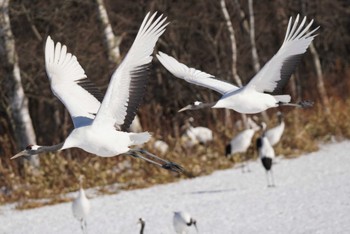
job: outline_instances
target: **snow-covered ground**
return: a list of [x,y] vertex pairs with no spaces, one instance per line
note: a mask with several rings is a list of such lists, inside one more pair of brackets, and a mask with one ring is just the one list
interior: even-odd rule
[[[180,182],[144,189],[122,192],[116,195],[102,196],[91,199],[92,211],[88,219],[88,234],[100,233],[121,233],[126,234],[139,232],[138,218],[142,216],[146,221],[145,233],[174,233],[172,225],[173,211],[188,211],[197,221],[199,233],[279,233],[350,233],[350,141],[322,146],[320,151],[296,159],[286,160],[279,160],[273,167],[277,187],[267,189],[265,173],[259,161],[250,163],[251,173],[242,173],[240,167],[216,172],[208,176],[184,180]],[[14,210],[12,205],[0,207],[0,233],[14,234],[19,233],[32,233],[36,234],[47,233],[81,233],[79,222],[73,218],[70,203],[66,203],[41,208],[23,211]],[[191,233],[196,233],[194,228]]]

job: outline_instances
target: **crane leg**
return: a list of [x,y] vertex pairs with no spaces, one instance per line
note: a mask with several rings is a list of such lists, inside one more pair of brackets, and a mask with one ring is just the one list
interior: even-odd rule
[[313,106],[314,102],[313,102],[309,100],[305,100],[301,101],[297,103],[287,103],[279,102],[278,105],[281,106],[291,106],[303,108],[309,108]]
[[[136,158],[140,158],[146,161],[156,165],[165,169],[180,173],[182,173],[184,170],[181,166],[173,162],[165,160],[143,149],[131,149],[127,154],[132,156]],[[159,162],[156,161],[149,158],[152,158],[158,160]],[[147,156],[149,157],[144,157]]]
[[271,186],[274,187],[275,187],[275,184],[274,177],[272,169],[270,170],[271,182],[272,180]]
[[86,220],[82,219],[81,219],[80,223],[81,225],[81,229],[83,233],[83,234],[87,234],[87,225]]
[[267,187],[270,187],[269,172],[268,169],[267,171],[266,169],[266,175],[267,183]]
[[247,152],[246,154],[245,152],[244,157],[242,163],[242,171],[243,173],[248,172],[248,173],[251,172],[249,165],[248,158]]

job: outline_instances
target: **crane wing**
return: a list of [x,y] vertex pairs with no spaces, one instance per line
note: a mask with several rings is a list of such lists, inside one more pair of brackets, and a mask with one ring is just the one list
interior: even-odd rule
[[116,127],[119,130],[124,130],[128,129],[143,98],[150,73],[149,68],[151,64],[153,50],[158,39],[163,33],[167,24],[165,22],[166,18],[162,18],[162,15],[155,19],[156,13],[154,13],[151,17],[149,12],[143,21],[133,44],[122,62],[113,74],[105,96],[93,124],[109,124]]
[[67,53],[67,47],[59,42],[55,45],[50,36],[47,37],[45,48],[45,64],[46,70],[50,83],[52,91],[57,98],[65,105],[71,116],[75,128],[91,124],[100,106],[100,103],[103,97],[102,93],[96,88],[92,82],[88,80],[83,69],[75,56],[70,53]]
[[175,76],[188,82],[204,87],[211,89],[222,94],[224,94],[228,92],[233,91],[238,89],[238,87],[231,84],[227,82],[219,80],[214,78],[214,76],[204,72],[189,67],[179,62],[174,58],[160,51],[156,56],[162,65],[170,72]]
[[309,46],[316,35],[314,33],[318,28],[318,27],[310,32],[308,32],[313,22],[313,20],[306,26],[304,27],[306,20],[306,16],[302,21],[298,27],[299,18],[299,14],[295,20],[292,27],[292,16],[290,19],[288,25],[287,30],[283,44],[279,50],[264,66],[252,79],[246,86],[248,88],[253,88],[260,92],[269,92],[275,94],[280,94],[283,88],[286,84],[290,78],[302,56],[306,51]]

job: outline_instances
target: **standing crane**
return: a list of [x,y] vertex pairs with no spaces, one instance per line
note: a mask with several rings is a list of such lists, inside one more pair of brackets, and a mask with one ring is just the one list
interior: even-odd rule
[[82,231],[83,233],[87,233],[87,217],[90,212],[90,207],[91,209],[90,203],[88,199],[85,194],[85,192],[82,185],[83,181],[83,177],[81,175],[79,179],[80,186],[79,193],[78,191],[78,196],[73,200],[72,207],[73,214],[76,219],[80,222]]
[[262,131],[262,136],[257,139],[256,144],[259,156],[261,160],[262,164],[266,171],[267,185],[269,187],[274,187],[275,185],[273,174],[272,170],[273,160],[275,157],[275,152],[267,137],[266,136],[265,132],[266,128],[266,124],[264,122],[260,124],[263,132]]
[[46,152],[53,152],[70,148],[76,147],[95,155],[103,157],[111,157],[121,154],[125,154],[140,158],[163,168],[174,171],[181,172],[182,168],[175,163],[160,158],[142,149],[131,149],[130,146],[143,144],[149,140],[151,136],[148,132],[136,133],[127,132],[145,93],[145,87],[150,75],[150,68],[153,50],[158,39],[164,32],[167,25],[166,20],[162,15],[156,18],[156,12],[151,17],[149,12],[144,19],[133,43],[127,54],[112,76],[104,98],[100,92],[87,78],[83,69],[75,56],[67,52],[67,47],[58,42],[56,46],[50,36],[46,39],[45,54],[45,64],[52,91],[68,110],[73,121],[74,128],[65,141],[56,145],[49,146],[29,145],[26,149],[12,157],[12,159]]
[[173,221],[174,228],[176,233],[179,234],[187,234],[188,232],[188,228],[193,225],[196,229],[198,233],[198,230],[196,224],[197,224],[196,220],[191,217],[189,213],[185,212],[174,212]]
[[232,109],[240,113],[251,114],[259,113],[269,108],[281,106],[294,106],[304,108],[314,105],[309,101],[304,101],[297,103],[290,103],[291,99],[291,95],[280,95],[282,89],[286,84],[294,71],[302,55],[304,54],[316,35],[314,33],[318,27],[308,33],[308,31],[313,23],[313,19],[308,25],[304,27],[306,20],[306,16],[302,21],[298,27],[299,18],[299,14],[292,25],[293,20],[290,17],[284,41],[279,50],[250,81],[248,84],[240,88],[227,82],[216,79],[213,75],[191,68],[179,62],[174,58],[161,52],[158,53],[157,58],[164,67],[175,76],[188,82],[211,89],[223,95],[218,101],[211,103],[203,103],[198,101],[181,109],[180,111],[200,109],[205,107],[218,108],[225,108]]

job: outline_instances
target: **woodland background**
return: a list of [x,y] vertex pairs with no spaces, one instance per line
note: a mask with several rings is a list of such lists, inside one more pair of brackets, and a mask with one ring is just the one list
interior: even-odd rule
[[[277,153],[290,157],[298,156],[299,152],[315,150],[319,142],[350,137],[349,61],[350,43],[350,2],[343,0],[306,1],[302,0],[291,1],[275,0],[271,1],[217,0],[186,1],[154,0],[147,1],[95,0],[75,0],[57,1],[35,0],[1,0],[0,60],[0,202],[21,201],[19,209],[64,200],[61,194],[76,190],[78,186],[77,179],[82,173],[86,178],[85,187],[99,186],[101,192],[116,192],[115,188],[108,185],[118,182],[125,189],[139,187],[176,180],[182,177],[206,174],[218,169],[226,168],[241,160],[238,156],[229,160],[224,157],[225,144],[239,131],[235,123],[243,117],[233,111],[207,109],[182,113],[176,112],[182,107],[196,100],[211,102],[218,99],[219,95],[212,91],[192,85],[175,78],[163,68],[157,60],[153,60],[153,76],[147,88],[147,92],[138,114],[143,130],[152,132],[154,137],[166,141],[171,149],[163,157],[181,164],[188,171],[183,175],[177,175],[124,155],[107,159],[94,156],[77,149],[67,150],[51,155],[40,155],[39,160],[31,163],[27,160],[9,160],[11,156],[29,144],[51,145],[63,141],[73,127],[69,114],[61,103],[51,92],[44,64],[44,43],[49,34],[55,42],[66,44],[69,52],[77,56],[88,77],[105,91],[110,77],[120,60],[129,49],[144,17],[148,11],[157,11],[167,16],[170,23],[158,43],[155,50],[170,54],[186,64],[236,84],[238,75],[244,85],[254,76],[258,67],[263,65],[276,53],[283,41],[289,17],[299,14],[315,20],[313,27],[320,26],[312,47],[306,52],[285,91],[292,94],[293,101],[305,99],[313,100],[315,104],[313,108],[305,110],[284,107],[280,109],[285,114],[287,127],[281,143],[276,147]],[[184,147],[181,137],[186,119],[194,117],[194,126],[206,126],[214,131],[214,141],[208,146]],[[26,124],[32,125],[33,133],[31,137],[23,138],[23,126],[19,123],[15,105],[19,86],[23,87],[24,95],[20,107],[27,101],[30,119]],[[113,58],[104,33],[105,25],[98,10],[102,3],[105,8],[115,37],[114,43],[121,55]],[[267,110],[264,120],[272,127],[275,123],[275,110]],[[231,40],[232,35],[223,12],[223,1],[229,15],[236,43]],[[11,25],[12,37],[6,34],[6,13]],[[20,83],[14,82],[16,64],[20,70]],[[7,49],[9,38],[15,43],[13,50]],[[44,201],[34,202],[32,198],[50,198]],[[252,57],[255,42],[258,57]],[[145,147],[155,153],[151,143]],[[252,146],[251,157],[256,157]],[[15,53],[17,58],[11,60]]]

